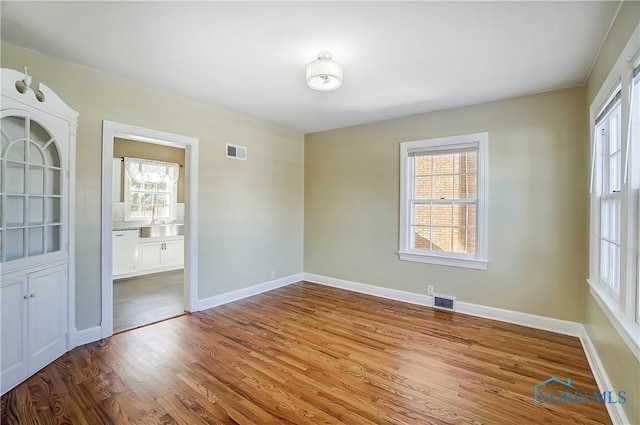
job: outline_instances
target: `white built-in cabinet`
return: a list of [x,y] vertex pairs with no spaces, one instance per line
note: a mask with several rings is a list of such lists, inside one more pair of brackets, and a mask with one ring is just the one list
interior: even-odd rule
[[139,238],[139,229],[117,230],[112,232],[113,236],[113,278],[118,279],[165,271],[180,269],[184,267],[184,236],[178,236],[147,238]]
[[73,230],[70,212],[73,207],[73,181],[76,131],[78,114],[70,108],[51,90],[41,83],[36,90],[30,88],[31,78],[28,74],[2,68],[1,73],[0,163],[0,387],[3,394],[71,348],[71,342],[75,329],[73,307],[74,282],[69,271],[72,263]]
[[138,244],[139,266],[139,272],[162,271],[184,268],[184,239],[181,237],[172,239],[168,238],[159,241],[147,242],[142,242]]
[[113,231],[113,278],[122,278],[179,269],[184,268],[184,236],[179,236],[152,238],[137,238],[138,230]]

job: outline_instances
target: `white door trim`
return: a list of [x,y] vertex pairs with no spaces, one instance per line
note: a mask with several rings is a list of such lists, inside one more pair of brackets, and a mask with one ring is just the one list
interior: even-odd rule
[[112,166],[114,138],[118,137],[145,142],[185,148],[186,187],[185,196],[185,255],[184,274],[187,285],[185,285],[185,310],[192,312],[198,310],[198,215],[198,177],[199,139],[193,137],[103,120],[102,157],[102,172],[101,259],[101,277],[102,295],[101,332],[103,338],[113,335],[112,236]]

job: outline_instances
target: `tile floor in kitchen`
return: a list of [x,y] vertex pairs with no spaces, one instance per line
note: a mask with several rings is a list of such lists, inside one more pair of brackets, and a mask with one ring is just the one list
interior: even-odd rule
[[115,332],[137,327],[179,315],[184,313],[183,290],[183,269],[173,271],[151,274],[130,278],[115,280],[113,287],[113,315],[114,319],[113,330]]

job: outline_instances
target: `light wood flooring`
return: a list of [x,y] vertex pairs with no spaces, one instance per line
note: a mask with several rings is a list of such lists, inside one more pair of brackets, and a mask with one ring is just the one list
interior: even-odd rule
[[552,376],[571,379],[576,388],[592,392],[597,387],[578,339],[510,324],[466,316],[302,282],[216,308],[129,331],[72,350],[1,398],[2,424],[289,424],[293,425],[316,424],[610,424],[605,407],[596,403],[557,405],[544,402],[534,407],[532,386]]
[[130,278],[115,280],[113,284],[113,320],[114,332],[132,328],[166,319],[184,313],[183,288],[183,270],[176,270]]

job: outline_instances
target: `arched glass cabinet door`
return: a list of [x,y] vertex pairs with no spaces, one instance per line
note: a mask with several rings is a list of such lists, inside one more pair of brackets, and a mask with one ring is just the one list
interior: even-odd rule
[[0,170],[1,174],[0,195],[0,250],[0,262],[4,263],[34,260],[44,260],[43,256],[56,257],[63,248],[63,183],[63,166],[58,144],[55,137],[35,120],[28,116],[4,114],[0,120]]

